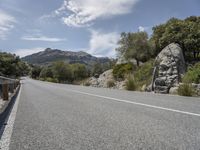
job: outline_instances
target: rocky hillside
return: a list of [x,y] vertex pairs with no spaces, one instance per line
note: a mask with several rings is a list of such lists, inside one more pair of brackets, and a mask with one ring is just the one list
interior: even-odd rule
[[44,65],[57,61],[64,61],[71,64],[76,63],[84,64],[87,66],[91,66],[96,63],[100,63],[103,64],[111,62],[109,58],[98,58],[91,55],[85,52],[79,51],[81,52],[64,51],[56,49],[47,48],[47,49],[41,52],[36,53],[22,58],[22,60],[32,64],[43,65]]

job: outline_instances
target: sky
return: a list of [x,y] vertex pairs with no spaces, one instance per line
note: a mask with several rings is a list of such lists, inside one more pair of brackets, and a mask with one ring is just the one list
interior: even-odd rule
[[73,51],[84,51],[95,56],[112,57],[116,56],[115,48],[119,45],[116,44],[120,37],[120,32],[128,32],[147,31],[150,37],[152,33],[152,27],[166,22],[169,18],[174,17],[181,19],[194,15],[196,16],[200,16],[200,0],[0,0],[0,50],[12,53],[15,53],[21,57],[44,50],[45,48],[50,48]]

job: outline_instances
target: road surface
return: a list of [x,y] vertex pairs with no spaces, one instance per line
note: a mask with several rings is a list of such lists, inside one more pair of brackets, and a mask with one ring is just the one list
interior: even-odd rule
[[12,134],[9,144],[10,150],[86,150],[148,150],[163,150],[167,149],[171,150],[175,149],[186,150],[200,150],[200,99],[175,96],[159,95],[148,93],[143,93],[106,89],[69,85],[57,84],[26,79],[23,82],[19,99],[18,109],[13,127]]

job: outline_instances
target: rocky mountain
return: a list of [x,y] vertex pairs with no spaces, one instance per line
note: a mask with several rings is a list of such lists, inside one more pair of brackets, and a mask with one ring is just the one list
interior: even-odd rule
[[41,65],[46,65],[56,61],[64,61],[71,64],[76,63],[84,64],[87,66],[91,66],[97,63],[105,64],[110,62],[110,59],[105,57],[103,57],[99,58],[91,55],[85,52],[81,51],[80,52],[64,51],[56,49],[55,49],[48,48],[43,51],[30,55],[27,56],[22,58],[22,60],[32,64]]

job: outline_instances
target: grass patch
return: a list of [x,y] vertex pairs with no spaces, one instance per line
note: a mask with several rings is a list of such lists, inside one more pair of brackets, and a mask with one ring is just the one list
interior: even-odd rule
[[195,95],[195,91],[191,84],[187,83],[183,83],[183,84],[179,86],[178,90],[178,94],[182,96],[194,96]]
[[86,86],[90,86],[91,85],[89,81],[86,81],[86,83],[85,81],[83,85]]
[[141,66],[137,68],[137,69],[134,73],[134,78],[138,85],[137,85],[140,90],[141,90],[144,85],[150,85],[151,83],[152,78],[153,66],[154,60],[151,60],[145,63]]
[[107,81],[107,87],[110,88],[114,87],[115,85],[115,84],[114,80],[111,80]]
[[199,84],[200,82],[200,63],[196,63],[194,66],[189,68],[187,72],[184,76],[183,78],[183,82],[188,83],[194,83]]
[[136,91],[137,89],[137,85],[135,80],[133,76],[129,75],[125,84],[126,90],[132,91]]

